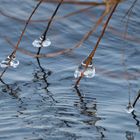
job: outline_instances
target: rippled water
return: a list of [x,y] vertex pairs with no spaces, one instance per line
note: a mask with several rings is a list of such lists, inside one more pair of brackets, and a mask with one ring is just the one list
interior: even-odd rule
[[[140,80],[139,41],[140,27],[139,29],[140,19],[139,8],[140,0],[134,7],[129,20],[128,29],[128,35],[126,40],[122,37],[125,30],[127,18],[123,17],[133,2],[127,1],[120,4],[110,23],[105,35],[101,42],[94,58],[94,62],[96,69],[96,76],[91,79],[82,79],[79,89],[72,88],[75,82],[74,76],[74,72],[77,67],[92,49],[96,42],[98,35],[100,34],[101,28],[84,43],[81,48],[76,49],[68,54],[50,58],[43,58],[37,59],[17,51],[17,57],[20,62],[19,68],[15,69],[10,68],[4,75],[0,84],[0,140],[55,140],[111,140],[139,140],[140,134],[140,113],[139,109],[140,105],[139,100],[135,107],[135,111],[131,113],[126,113],[126,107],[129,102],[129,92],[131,102],[133,102],[140,88]],[[48,33],[48,37],[52,43],[50,47],[42,49],[41,53],[45,54],[58,51],[67,48],[73,47],[92,26],[103,11],[104,7],[97,7],[91,9],[86,12],[76,14],[72,16],[53,22],[53,23]],[[0,49],[0,60],[2,60],[10,54],[12,50],[11,45],[7,42],[7,38],[15,45],[28,17],[36,3],[34,0],[0,0]],[[32,41],[40,36],[47,24],[47,20],[43,22],[31,22],[19,47],[23,48],[35,54],[38,49],[32,46]],[[57,4],[51,4],[43,3],[33,17],[33,20],[45,20],[49,18]],[[88,6],[62,5],[57,15],[59,17],[84,8]],[[2,73],[2,67],[0,70]]]

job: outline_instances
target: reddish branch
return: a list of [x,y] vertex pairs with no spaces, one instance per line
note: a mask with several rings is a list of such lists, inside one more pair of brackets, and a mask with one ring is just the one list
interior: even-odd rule
[[99,37],[95,46],[91,53],[90,53],[86,62],[86,66],[84,71],[82,72],[80,77],[78,79],[75,84],[75,86],[76,88],[78,84],[79,86],[80,81],[83,77],[84,76],[84,72],[85,72],[88,66],[91,62],[99,45],[100,42],[105,32],[107,27],[110,20],[118,5],[118,3],[116,3],[113,8],[104,26],[101,34]]

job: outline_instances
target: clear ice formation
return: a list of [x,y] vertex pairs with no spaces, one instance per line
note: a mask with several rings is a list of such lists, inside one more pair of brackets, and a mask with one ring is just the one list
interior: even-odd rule
[[[75,70],[74,75],[75,78],[79,78],[82,74],[83,73],[84,77],[86,77],[86,78],[93,78],[95,76],[95,67],[93,66],[92,62],[88,65],[88,67],[86,68],[86,64],[84,63],[84,61],[81,63],[81,65]],[[86,68],[86,69],[85,68]],[[83,72],[84,72],[84,73]]]
[[48,39],[43,40],[44,37],[42,35],[39,39],[35,39],[32,43],[33,46],[37,48],[43,47],[47,47],[51,45],[51,41],[47,38]]
[[126,108],[126,112],[128,113],[132,113],[134,110],[134,108],[131,104],[130,102]]
[[[1,61],[0,66],[1,68],[5,68],[10,66],[14,68],[15,68],[19,65],[19,61],[15,59],[17,58],[13,55],[12,56],[8,56],[6,59]],[[12,58],[11,59],[11,57],[12,57]]]

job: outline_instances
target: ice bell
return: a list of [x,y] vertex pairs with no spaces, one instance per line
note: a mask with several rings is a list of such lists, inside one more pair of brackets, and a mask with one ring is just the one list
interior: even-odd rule
[[129,103],[126,108],[126,112],[128,113],[132,113],[134,110],[134,108],[131,103]]
[[87,68],[86,67],[86,60],[84,60],[79,67],[75,70],[74,75],[75,78],[79,78],[82,74],[83,72],[84,77],[89,78],[93,78],[95,75],[95,68],[92,62],[91,61]]
[[33,46],[37,48],[43,47],[47,47],[51,45],[51,42],[48,38],[44,39],[44,36],[41,36],[39,39],[35,39],[32,43]]
[[17,60],[16,59],[15,55],[11,55],[9,56],[4,60],[2,60],[0,64],[1,68],[5,68],[10,66],[14,68],[15,68],[19,65],[19,61]]

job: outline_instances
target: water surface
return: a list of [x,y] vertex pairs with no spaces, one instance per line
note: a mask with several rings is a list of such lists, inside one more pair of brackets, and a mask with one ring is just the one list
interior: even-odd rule
[[[23,54],[19,50],[17,53],[17,58],[20,62],[19,68],[15,69],[9,68],[2,79],[6,84],[0,83],[0,140],[7,140],[74,140],[139,140],[140,134],[140,126],[139,122],[140,118],[140,113],[139,109],[140,105],[139,101],[137,102],[134,113],[127,114],[125,109],[129,101],[129,92],[131,101],[133,102],[140,88],[140,75],[139,71],[140,67],[139,54],[140,50],[139,45],[139,36],[140,32],[139,25],[139,7],[140,2],[138,0],[130,16],[128,27],[128,39],[123,39],[123,34],[125,30],[127,18],[123,17],[133,2],[129,1],[120,4],[112,18],[107,31],[98,48],[94,58],[94,62],[96,69],[96,76],[91,79],[82,79],[79,89],[72,88],[75,82],[75,80],[73,75],[76,68],[89,53],[93,48],[102,28],[99,27],[96,33],[91,36],[80,48],[76,49],[70,53],[50,58],[41,58],[38,60],[28,55]],[[63,49],[73,47],[94,24],[103,11],[105,7],[95,7],[85,12],[79,13],[69,17],[54,21],[48,33],[48,37],[52,42],[51,47],[42,49],[41,53],[45,54],[59,51]],[[2,12],[0,15],[0,43],[1,49],[0,56],[0,60],[3,60],[7,55],[11,53],[12,49],[11,45],[7,43],[6,36],[15,45],[29,15],[36,4],[36,1],[32,0],[0,0],[0,11]],[[41,22],[31,22],[19,47],[27,50],[33,53],[37,53],[37,48],[33,48],[32,41],[40,36],[47,24],[47,21]],[[50,17],[56,6],[56,4],[43,3],[33,17],[33,20],[46,20]],[[87,8],[87,6],[62,5],[57,14],[60,17],[83,8]],[[2,73],[2,67],[0,70]]]

